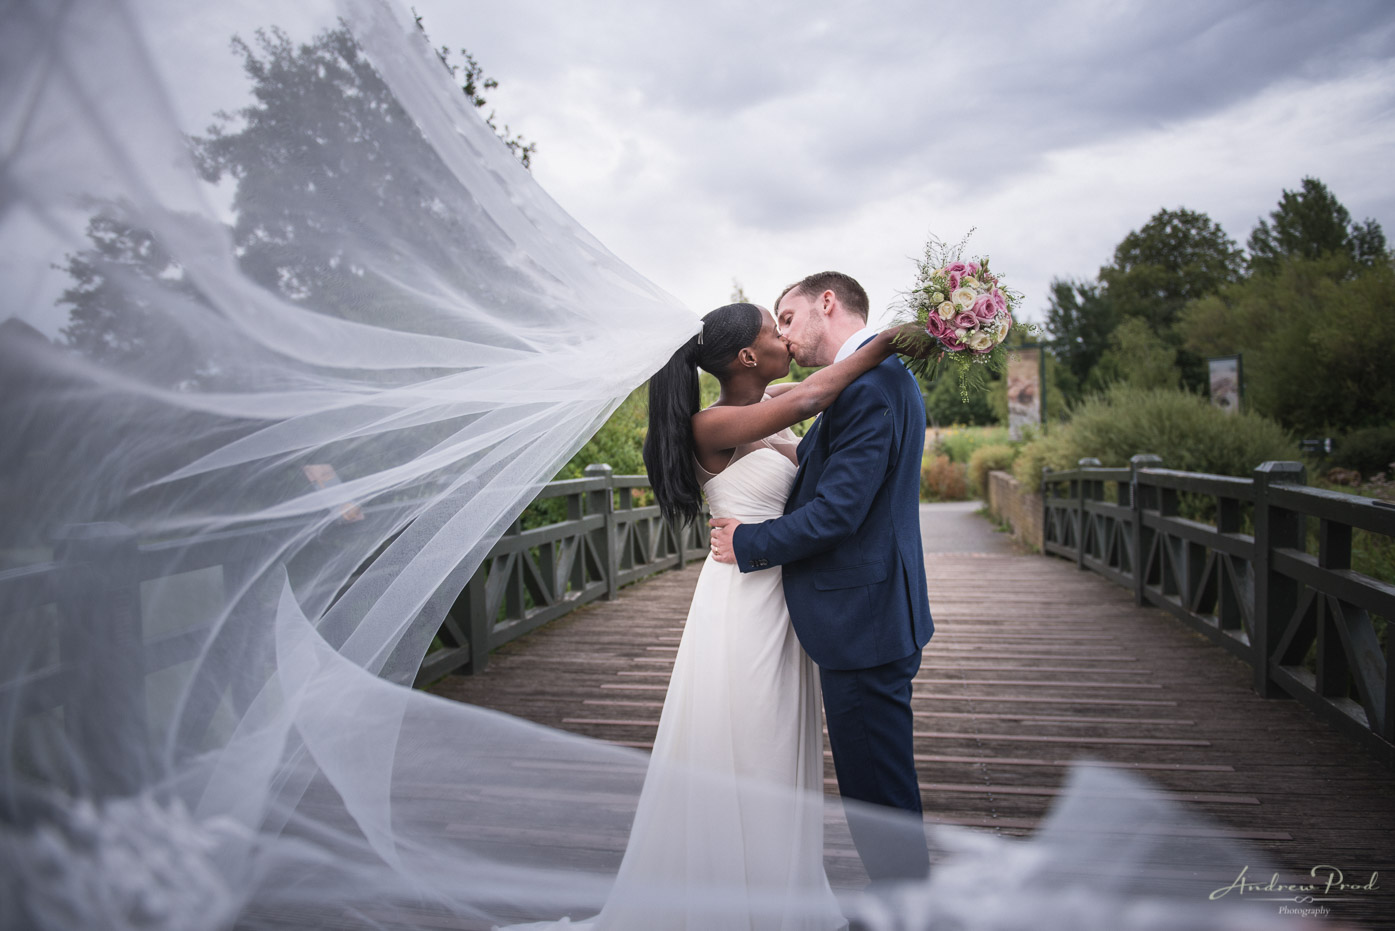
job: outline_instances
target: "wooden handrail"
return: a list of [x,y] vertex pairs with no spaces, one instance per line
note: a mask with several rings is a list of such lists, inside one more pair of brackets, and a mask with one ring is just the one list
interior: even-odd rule
[[[1070,471],[1043,470],[1044,552],[1068,558],[1134,591],[1137,602],[1161,607],[1251,665],[1256,691],[1267,697],[1293,697],[1363,744],[1388,765],[1395,765],[1395,691],[1391,682],[1395,636],[1380,647],[1377,619],[1395,619],[1395,587],[1350,569],[1352,530],[1395,537],[1395,504],[1306,486],[1301,463],[1264,462],[1249,479],[1165,469],[1157,458],[1139,456],[1128,470],[1099,468],[1088,459]],[[1214,524],[1180,515],[1183,494],[1207,503],[1214,514]],[[1317,521],[1318,553],[1307,553],[1309,520]],[[1104,499],[1111,483],[1117,503]]]
[[[706,554],[707,532],[704,520],[678,531],[662,519],[657,505],[635,506],[633,490],[649,488],[647,476],[614,475],[608,466],[589,466],[586,477],[547,483],[534,500],[565,499],[566,519],[524,531],[518,521],[494,545],[462,590],[445,593],[454,600],[438,633],[438,644],[424,659],[415,680],[420,683],[454,672],[478,672],[486,667],[489,651],[589,602],[616,596],[620,587]],[[144,695],[144,677],[188,660],[199,652],[208,631],[203,627],[143,638],[140,634],[141,583],[201,569],[221,568],[230,594],[240,585],[248,568],[240,555],[248,544],[263,552],[268,535],[290,539],[306,531],[303,520],[283,520],[238,526],[192,538],[137,542],[128,529],[114,524],[75,525],[50,562],[0,571],[0,613],[10,622],[30,611],[50,611],[65,631],[103,630],[116,602],[128,607],[120,613],[132,631],[120,638],[127,655],[113,658],[112,667],[131,681],[107,684],[112,691]],[[46,687],[29,692],[25,714],[62,704],[75,685],[61,664],[34,671],[28,682],[43,681]],[[368,517],[384,508],[401,509],[400,503],[361,509]],[[103,613],[99,624],[90,615],[94,610]],[[143,714],[143,698],[131,705]]]

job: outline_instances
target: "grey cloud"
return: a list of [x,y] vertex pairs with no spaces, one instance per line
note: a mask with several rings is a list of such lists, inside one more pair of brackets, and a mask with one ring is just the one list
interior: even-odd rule
[[[806,214],[830,209],[830,199],[849,209],[912,174],[966,185],[984,185],[1035,166],[1042,154],[1212,114],[1280,83],[1335,77],[1395,54],[1395,7],[1384,4],[1250,4],[1226,9],[1207,3],[1131,10],[1099,22],[1040,12],[1015,25],[991,18],[981,26],[986,36],[1009,40],[999,52],[969,46],[961,56],[924,38],[931,24],[897,33],[867,28],[851,53],[816,75],[814,85],[828,101],[826,118],[799,138],[805,157],[793,167],[755,168],[747,186],[725,173],[694,172],[695,181],[721,181],[712,194],[731,197],[733,212],[763,226],[774,213],[780,226],[799,221],[789,204],[803,202]],[[785,192],[792,187],[817,192],[800,200]],[[757,199],[767,191],[768,206]]]

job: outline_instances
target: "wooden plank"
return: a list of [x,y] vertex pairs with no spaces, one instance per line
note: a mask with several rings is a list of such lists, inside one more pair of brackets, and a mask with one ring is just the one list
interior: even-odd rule
[[[1294,701],[1262,699],[1252,692],[1249,668],[1158,608],[1134,606],[1131,593],[1066,561],[1040,556],[935,556],[930,598],[937,628],[914,686],[915,751],[928,823],[957,825],[1002,834],[1026,834],[1036,829],[1074,767],[1106,767],[1143,776],[1168,798],[1203,815],[1201,834],[1242,841],[1297,876],[1319,863],[1335,863],[1350,875],[1394,872],[1395,800],[1389,772]],[[585,608],[497,651],[488,672],[472,679],[451,677],[433,690],[620,745],[649,750],[697,573],[696,566],[655,577],[621,592],[615,601]],[[1364,901],[1333,903],[1333,917],[1354,926],[1395,929],[1395,896],[1387,889]],[[860,866],[845,837],[830,835],[826,852],[831,876],[855,885]],[[831,758],[825,749],[825,779],[836,792]]]

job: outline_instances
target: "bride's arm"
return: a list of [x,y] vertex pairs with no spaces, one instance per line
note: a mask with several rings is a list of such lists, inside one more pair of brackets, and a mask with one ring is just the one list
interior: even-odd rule
[[765,392],[772,398],[778,397],[788,391],[796,388],[801,382],[788,382],[768,385]]
[[758,440],[809,418],[827,409],[842,391],[856,379],[895,353],[893,340],[901,328],[897,327],[881,332],[846,359],[815,372],[801,382],[787,386],[770,386],[782,388],[778,395],[772,391],[770,400],[743,406],[716,406],[707,408],[694,415],[692,421],[695,442],[700,451],[720,451]]

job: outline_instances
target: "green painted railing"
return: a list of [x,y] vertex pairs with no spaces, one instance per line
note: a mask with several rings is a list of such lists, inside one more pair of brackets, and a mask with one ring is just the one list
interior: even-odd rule
[[[1295,462],[1265,462],[1248,479],[1164,469],[1158,456],[1134,456],[1130,468],[1100,468],[1098,460],[1083,459],[1076,470],[1043,473],[1044,551],[1067,558],[1133,590],[1136,602],[1161,607],[1248,663],[1254,671],[1254,690],[1266,697],[1293,696],[1330,723],[1361,741],[1388,765],[1395,764],[1395,692],[1390,683],[1393,635],[1381,647],[1377,625],[1395,617],[1395,587],[1351,569],[1353,530],[1395,537],[1395,506],[1391,502],[1306,487],[1303,465]],[[1181,516],[1179,511],[1183,496],[1214,517],[1214,524]],[[1317,520],[1317,553],[1308,553],[1308,520]]]
[[438,644],[425,658],[416,681],[425,684],[451,672],[474,673],[485,669],[490,651],[594,600],[614,598],[620,587],[645,577],[705,557],[708,543],[706,521],[698,521],[679,532],[661,518],[658,505],[636,506],[634,491],[650,488],[647,476],[613,475],[609,465],[591,465],[584,478],[549,483],[537,499],[563,498],[567,517],[560,522],[525,530],[518,521],[496,544],[454,602],[437,636]]
[[[260,572],[269,536],[302,534],[302,520],[283,520],[177,540],[144,542],[129,528],[112,522],[68,526],[49,561],[0,571],[0,621],[26,633],[36,667],[22,679],[22,691],[0,686],[0,702],[15,719],[85,704],[120,705],[133,734],[146,731],[147,679],[212,651],[243,652],[268,639],[260,636],[274,606],[276,576]],[[415,679],[419,684],[452,672],[475,672],[485,668],[490,650],[598,598],[614,598],[622,585],[707,555],[707,526],[702,520],[678,533],[661,518],[657,505],[637,506],[635,492],[650,487],[645,476],[615,476],[608,465],[593,465],[582,479],[547,484],[538,498],[565,500],[565,520],[524,531],[517,522],[496,544],[456,598]],[[214,586],[209,597],[224,596],[229,614],[210,644],[207,625],[165,630],[150,620],[143,585],[191,573],[202,573],[201,584]],[[208,678],[230,671],[213,663],[180,717],[181,732],[196,734],[210,725],[226,690],[253,688],[257,677]],[[74,739],[99,750],[107,746],[102,734],[82,730],[103,716],[66,715]],[[94,646],[104,658],[101,677],[80,675],[64,657],[90,654]],[[358,524],[329,523],[310,545],[335,548]],[[247,661],[270,669],[271,657],[248,654]]]

